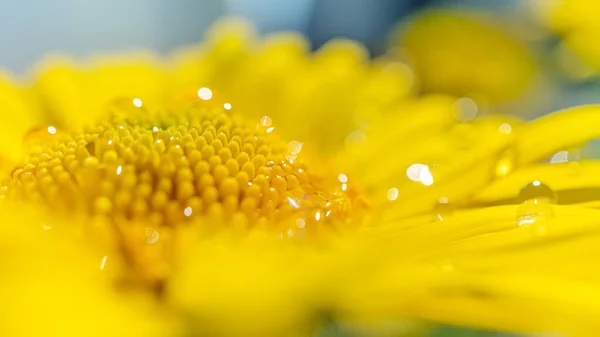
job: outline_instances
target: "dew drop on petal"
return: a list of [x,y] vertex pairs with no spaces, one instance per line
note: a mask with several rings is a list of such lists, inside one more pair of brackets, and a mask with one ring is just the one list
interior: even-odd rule
[[556,192],[539,180],[535,180],[522,188],[519,195],[519,199],[523,202],[517,208],[517,226],[532,229],[535,236],[544,235],[547,229],[548,220],[554,216],[553,204],[557,202],[557,197]]
[[424,166],[419,172],[419,180],[422,184],[426,186],[430,186],[434,183],[434,179],[430,171],[428,166]]
[[519,194],[519,198],[520,202],[524,202],[530,200],[536,199],[540,199],[548,203],[553,204],[557,202],[557,195],[555,191],[550,187],[539,180],[535,180],[530,183],[526,185],[520,190]]
[[198,90],[198,97],[203,100],[209,100],[212,98],[213,94],[211,90],[209,88],[203,87]]
[[366,135],[362,131],[358,130],[355,130],[348,134],[348,135],[345,140],[345,144],[346,148],[350,150],[352,149],[358,144],[365,142],[367,139]]
[[146,242],[149,244],[153,244],[157,242],[158,241],[160,236],[157,230],[148,227],[147,229],[146,227],[145,234]]
[[409,179],[416,182],[419,182],[420,180],[419,176],[421,171],[426,165],[418,163],[415,163],[408,167],[406,171],[406,174]]
[[397,199],[399,195],[399,191],[397,188],[393,187],[394,188],[390,188],[387,192],[387,199],[391,201],[393,201]]
[[572,149],[568,151],[567,152],[567,156],[568,166],[570,170],[570,174],[577,175],[581,173],[581,151],[578,149]]
[[299,201],[293,198],[289,197],[287,198],[291,206],[295,208],[299,208],[300,206]]
[[301,142],[296,141],[292,141],[288,143],[288,150],[290,153],[297,154],[301,152],[303,145],[303,143]]
[[231,110],[232,106],[230,103],[225,103],[223,106],[225,110]]
[[190,217],[191,216],[193,211],[191,207],[186,207],[184,210],[184,214],[186,217]]
[[449,201],[449,199],[445,196],[443,196],[438,198],[434,207],[434,211],[438,220],[443,221],[446,216],[454,211],[454,207],[453,206]]
[[496,161],[495,173],[497,177],[503,177],[509,174],[513,170],[515,161],[515,153],[513,149],[508,149],[502,153],[499,158],[497,162]]
[[568,162],[568,156],[569,152],[567,151],[559,151],[551,157],[550,162],[552,164],[564,163]]
[[137,98],[134,98],[133,100],[133,104],[134,106],[139,108],[142,107],[143,103],[141,99]]
[[454,103],[453,112],[456,119],[462,122],[467,122],[473,120],[476,116],[478,112],[478,106],[475,101],[466,97],[464,97],[459,99]]
[[49,126],[47,129],[48,133],[52,135],[55,135],[57,133],[57,129],[53,126]]
[[338,180],[342,183],[347,183],[348,179],[346,175],[342,173],[338,175]]
[[267,116],[263,116],[260,121],[261,125],[264,127],[270,127],[272,125],[272,121],[271,117]]
[[505,124],[501,124],[498,128],[498,131],[503,134],[507,135],[511,133],[512,132],[512,128],[510,124],[503,123]]
[[104,256],[101,261],[100,266],[100,270],[104,270],[107,260],[107,256]]
[[543,199],[529,199],[517,207],[517,223],[518,227],[527,228],[532,230],[535,236],[541,236],[546,233],[549,220],[554,217],[554,212],[553,205],[547,202]]

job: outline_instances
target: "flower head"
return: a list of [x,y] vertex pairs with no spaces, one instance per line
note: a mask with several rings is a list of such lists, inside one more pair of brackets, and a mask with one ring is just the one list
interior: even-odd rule
[[[479,114],[475,101],[443,95],[411,96],[412,71],[406,65],[387,59],[369,61],[361,46],[349,41],[334,41],[312,56],[299,36],[278,36],[255,44],[252,36],[225,29],[202,47],[179,52],[168,62],[152,58],[136,61],[100,61],[94,66],[55,64],[42,69],[33,84],[10,85],[5,80],[0,88],[6,110],[0,141],[3,169],[7,172],[0,188],[2,225],[11,238],[23,228],[25,252],[38,246],[36,239],[48,233],[78,242],[77,246],[39,240],[59,255],[26,256],[34,266],[49,258],[58,272],[43,274],[51,293],[79,303],[101,303],[95,310],[108,318],[100,334],[146,334],[145,326],[136,322],[153,315],[144,313],[159,307],[156,335],[198,334],[214,336],[276,336],[312,331],[326,316],[349,322],[416,319],[510,331],[583,333],[596,324],[596,274],[582,251],[593,257],[598,216],[594,195],[596,162],[539,163],[597,136],[598,106],[579,107],[526,123],[506,116]],[[37,284],[30,269],[23,268],[20,246],[2,285],[16,285],[14,303]],[[58,334],[80,334],[79,326],[53,319]],[[140,299],[123,308],[123,299],[141,293]],[[11,312],[17,321],[27,317],[24,309]],[[92,265],[95,273],[72,276]],[[109,284],[97,281],[108,276]]]

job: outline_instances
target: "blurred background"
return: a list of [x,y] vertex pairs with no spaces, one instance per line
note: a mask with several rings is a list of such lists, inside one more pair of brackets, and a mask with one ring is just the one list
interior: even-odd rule
[[[417,62],[412,64],[421,80],[421,91],[446,91],[459,95],[474,95],[490,104],[495,111],[518,114],[527,118],[538,116],[550,111],[576,104],[599,102],[600,84],[596,79],[596,66],[593,61],[594,48],[580,41],[586,38],[565,39],[574,27],[587,31],[587,35],[593,37],[588,28],[598,26],[585,17],[592,17],[596,6],[585,0],[573,0],[570,9],[554,9],[551,5],[565,0],[288,0],[95,0],[91,1],[65,0],[45,1],[0,1],[1,24],[0,35],[0,67],[21,75],[45,55],[58,52],[79,56],[100,52],[145,48],[165,53],[178,47],[200,41],[206,30],[214,21],[223,16],[240,16],[252,20],[262,33],[291,30],[301,32],[308,36],[315,49],[333,37],[347,37],[363,42],[374,57],[395,48],[404,52]],[[575,24],[552,14],[553,10],[558,12],[575,11],[580,22]],[[587,3],[585,11],[577,12],[577,3]]]

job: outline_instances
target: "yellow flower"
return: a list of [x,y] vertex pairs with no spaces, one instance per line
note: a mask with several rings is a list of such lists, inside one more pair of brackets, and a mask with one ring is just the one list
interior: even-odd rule
[[[0,86],[3,105],[0,142],[5,178],[0,186],[2,239],[9,252],[0,282],[11,304],[0,320],[0,331],[23,335],[40,334],[44,327],[21,322],[47,321],[58,335],[81,335],[86,328],[99,335],[139,335],[276,336],[310,333],[328,318],[359,325],[409,319],[521,332],[555,332],[584,335],[596,326],[596,273],[593,268],[599,211],[594,210],[595,162],[569,162],[564,152],[549,165],[538,162],[597,137],[598,107],[579,107],[527,123],[498,115],[478,116],[476,102],[439,94],[411,97],[412,74],[406,65],[390,59],[369,60],[363,48],[352,41],[335,41],[311,55],[299,35],[280,35],[260,41],[233,26],[221,26],[201,47],[180,51],[165,61],[153,57],[100,59],[90,64],[51,63],[39,69],[34,81],[16,85],[5,79]],[[30,294],[40,301],[39,311],[26,310]],[[102,318],[102,325],[89,321],[92,312]],[[55,309],[50,303],[58,299],[63,305]]]

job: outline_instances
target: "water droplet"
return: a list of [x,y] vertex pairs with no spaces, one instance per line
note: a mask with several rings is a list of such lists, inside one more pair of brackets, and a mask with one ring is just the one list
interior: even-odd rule
[[209,100],[212,98],[213,94],[211,90],[209,88],[203,87],[198,90],[198,97],[203,100]]
[[406,171],[406,174],[409,179],[416,182],[419,182],[419,176],[420,172],[426,165],[418,163],[416,163],[409,166]]
[[134,98],[133,100],[133,104],[134,106],[139,108],[142,107],[143,103],[141,99],[137,98]]
[[548,203],[552,204],[556,203],[557,199],[557,195],[555,191],[547,185],[538,180],[535,180],[522,188],[519,194],[519,199],[521,202],[525,202],[529,200],[542,200]]
[[397,199],[399,194],[399,192],[397,188],[393,187],[388,190],[387,195],[388,200],[393,201]]
[[454,103],[453,110],[454,117],[458,120],[462,122],[467,122],[473,120],[476,116],[478,112],[478,107],[475,101],[466,97],[464,97],[459,99]]
[[347,189],[347,185],[345,182],[341,187],[342,191],[346,191]]
[[316,212],[315,217],[316,221],[319,221],[321,218],[321,214],[320,212]]
[[298,218],[296,221],[296,226],[301,229],[305,227],[305,220],[302,218]]
[[292,228],[289,228],[287,232],[287,236],[290,237],[294,237],[295,235],[295,233]]
[[270,127],[265,130],[267,134],[268,133],[272,133],[270,132],[274,131],[275,128],[274,127]]
[[348,134],[348,135],[345,140],[345,144],[346,148],[350,150],[355,148],[354,147],[357,145],[362,143],[366,141],[367,139],[366,135],[362,131],[358,130],[355,130]]
[[293,198],[289,197],[287,198],[291,206],[295,208],[299,208],[300,206],[299,201]]
[[193,211],[191,207],[186,207],[184,210],[184,214],[186,217],[190,217],[192,215]]
[[338,180],[342,183],[347,183],[348,179],[346,175],[342,173],[338,175]]
[[509,134],[512,132],[512,128],[510,124],[508,124],[504,123],[506,124],[501,124],[498,128],[498,130],[500,133],[508,135]]
[[48,144],[53,142],[58,132],[57,128],[53,126],[39,126],[35,127],[28,131],[23,140],[26,147],[30,149],[40,145]]
[[158,241],[160,236],[157,230],[148,227],[147,229],[146,227],[145,234],[146,242],[149,244],[153,244],[157,242]]
[[443,221],[446,216],[454,211],[454,206],[450,203],[448,198],[444,196],[438,198],[434,207],[434,210],[436,214],[437,219],[441,221]]
[[568,160],[568,151],[559,151],[551,157],[550,162],[551,164],[566,163]]
[[288,143],[288,151],[293,154],[297,154],[301,152],[303,145],[303,143],[296,141],[292,141]]
[[581,172],[581,162],[580,164],[581,156],[581,151],[578,149],[572,149],[568,151],[567,158],[568,164],[567,164],[570,169],[572,175],[579,175]]
[[419,172],[419,182],[426,186],[430,186],[434,183],[434,179],[430,171],[428,166],[424,166]]
[[513,149],[508,149],[502,153],[499,159],[496,164],[495,173],[497,177],[503,177],[509,174],[513,170],[515,161],[515,153]]
[[121,175],[123,169],[122,166],[118,166],[116,170],[116,174],[119,175]]
[[104,270],[107,259],[107,256],[104,256],[101,261],[100,268],[100,270]]
[[260,121],[261,125],[264,127],[270,127],[272,125],[272,121],[271,117],[267,116],[263,116]]
[[223,106],[225,110],[231,110],[232,106],[230,103],[225,103]]
[[547,202],[543,199],[529,199],[517,207],[517,224],[519,227],[526,228],[533,230],[533,234],[538,236],[546,233],[548,221],[554,216],[554,212],[553,205]]
[[557,202],[557,197],[556,192],[549,187],[538,180],[535,180],[522,188],[518,198],[523,202],[517,209],[517,222],[518,226],[533,229],[535,235],[545,235],[548,220],[554,216],[553,204]]

